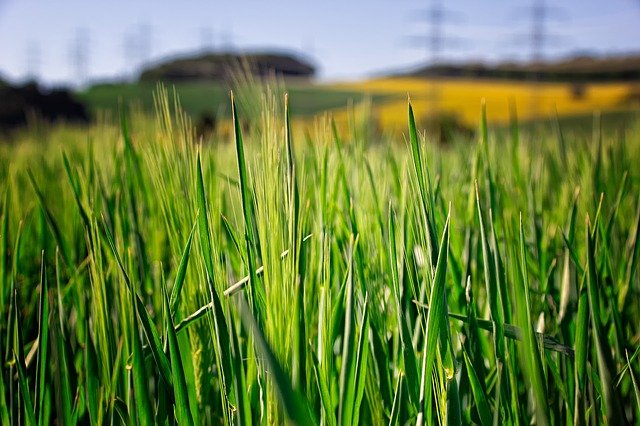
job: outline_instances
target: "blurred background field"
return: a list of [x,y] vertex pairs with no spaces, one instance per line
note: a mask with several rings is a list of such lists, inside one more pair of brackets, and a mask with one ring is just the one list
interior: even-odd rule
[[[248,2],[252,15],[235,14],[233,8],[196,4],[181,8],[143,3],[119,7],[119,3],[88,6],[67,0],[58,7],[6,0],[0,2],[0,39],[7,42],[0,52],[0,129],[16,128],[37,117],[89,123],[97,117],[117,116],[120,109],[132,106],[151,116],[154,110],[153,91],[159,82],[178,92],[184,112],[203,127],[229,129],[229,90],[248,81],[270,80],[290,92],[291,112],[297,126],[311,128],[315,119],[328,113],[339,123],[347,126],[355,106],[376,134],[400,134],[404,128],[404,105],[409,95],[421,114],[417,118],[420,127],[441,129],[449,126],[466,133],[476,131],[481,101],[486,101],[489,125],[504,126],[516,112],[520,123],[548,123],[557,119],[580,130],[596,112],[623,124],[634,118],[640,102],[640,5],[629,0],[617,0],[606,3],[568,0],[560,4],[531,0],[507,6],[493,1],[483,6],[466,0],[444,3],[437,0],[409,1],[394,5],[378,0],[359,7],[355,2],[337,2],[301,7],[293,3],[269,7]],[[99,13],[100,23],[85,19]]]
[[[537,118],[547,118],[577,116],[591,116],[594,111],[607,112],[634,111],[638,105],[640,93],[640,83],[628,82],[596,83],[541,83],[534,85],[527,82],[515,81],[456,79],[384,78],[349,83],[321,84],[316,85],[296,83],[287,86],[295,116],[310,118],[329,110],[338,120],[346,122],[348,104],[371,102],[372,117],[381,128],[402,131],[406,125],[404,108],[408,95],[419,109],[427,113],[435,108],[441,113],[454,116],[466,126],[476,126],[479,118],[481,99],[485,100],[488,107],[488,121],[493,124],[506,124],[515,107],[520,120],[527,121]],[[153,112],[153,83],[131,85],[102,85],[89,88],[77,95],[94,111],[107,110],[115,111],[120,103],[139,102],[146,111]],[[228,87],[222,85],[201,82],[196,83],[178,83],[174,85],[184,109],[194,117],[207,112],[229,117]],[[433,85],[438,87],[441,98],[436,105],[428,96]]]

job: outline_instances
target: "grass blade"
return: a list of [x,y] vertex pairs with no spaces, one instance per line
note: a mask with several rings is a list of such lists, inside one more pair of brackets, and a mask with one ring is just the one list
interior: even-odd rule
[[136,308],[146,336],[149,342],[153,357],[161,375],[167,384],[172,385],[172,377],[169,362],[162,348],[157,331],[148,313],[144,304],[133,285],[119,255],[110,231],[103,221],[103,228],[109,246],[116,260],[118,266],[123,275],[123,277],[129,291],[135,294],[135,298]]
[[286,374],[282,366],[277,360],[273,351],[267,341],[264,334],[255,320],[241,294],[236,297],[237,307],[244,327],[253,334],[257,350],[261,353],[263,357],[272,378],[280,402],[290,420],[299,425],[317,425],[317,420],[312,411],[309,403],[303,395],[293,389],[290,378]]
[[310,352],[312,359],[312,363],[322,406],[323,410],[323,415],[322,419],[330,426],[336,426],[336,419],[332,405],[332,401],[329,388],[329,385],[321,370],[320,363],[315,352],[311,346],[312,350]]
[[433,268],[437,259],[438,250],[433,221],[428,208],[430,204],[431,189],[428,169],[425,171],[413,110],[410,100],[408,104],[409,126],[409,134],[412,156],[412,160],[418,184],[418,188],[422,220],[425,227],[429,256],[430,267]]
[[186,425],[194,424],[190,409],[186,380],[178,343],[170,310],[170,304],[166,290],[166,286],[163,285],[162,289],[163,293],[164,302],[166,310],[166,330],[172,369],[172,375],[174,387],[175,401],[175,416],[178,423]]
[[620,398],[617,392],[612,379],[614,370],[613,361],[601,320],[599,293],[599,278],[596,270],[595,247],[595,240],[597,235],[596,231],[598,224],[597,218],[592,231],[591,226],[587,218],[587,285],[589,306],[591,313],[591,322],[596,350],[598,368],[608,421],[612,424],[621,424],[626,423],[626,419],[620,405]]
[[86,386],[86,395],[87,407],[89,414],[89,419],[92,424],[100,424],[101,422],[102,413],[100,387],[99,381],[95,372],[98,371],[98,366],[97,357],[94,344],[89,332],[88,326],[85,330],[85,355],[84,360],[85,364]]
[[24,369],[24,360],[19,358],[14,350],[14,357],[18,373],[19,388],[22,399],[22,403],[24,404],[25,424],[30,425],[37,425],[36,421],[32,399],[30,394],[26,376]]
[[45,408],[44,403],[45,399],[46,377],[46,373],[48,365],[48,348],[49,326],[49,311],[48,284],[46,276],[46,269],[44,255],[44,250],[41,257],[41,269],[40,278],[41,288],[40,295],[39,318],[38,349],[38,359],[37,363],[38,375],[36,385],[36,398],[37,396],[36,406],[38,414],[38,424],[41,425],[44,421]]
[[[205,266],[207,284],[211,301],[209,305],[213,312],[214,327],[215,331],[214,342],[215,357],[222,380],[221,395],[221,399],[225,413],[227,417],[227,399],[230,392],[232,392],[232,374],[230,344],[228,326],[222,307],[219,296],[215,287],[213,263],[213,257],[209,229],[207,204],[201,162],[199,152],[196,163],[198,204],[198,224],[201,248],[203,258]],[[203,315],[207,310],[201,310]]]
[[586,411],[584,390],[586,389],[585,383],[586,379],[586,370],[588,350],[588,339],[589,307],[586,280],[587,273],[585,272],[581,281],[578,298],[578,309],[576,317],[574,346],[575,354],[574,372],[575,380],[575,387],[574,414],[575,412],[574,424],[579,425],[584,423],[584,412]]
[[0,423],[8,425],[10,424],[9,415],[9,408],[7,405],[6,395],[6,391],[4,383],[4,370],[1,364],[0,366]]
[[422,425],[425,420],[425,411],[427,411],[427,404],[431,402],[424,399],[430,382],[441,327],[448,327],[447,315],[446,296],[445,290],[446,280],[447,261],[449,250],[449,233],[450,215],[448,215],[445,225],[439,251],[429,302],[430,307],[427,318],[421,378],[420,399],[419,413],[416,422],[418,426]]
[[146,369],[144,363],[144,356],[140,336],[138,321],[140,315],[136,301],[136,295],[134,291],[130,291],[132,335],[131,339],[132,345],[132,371],[134,390],[134,396],[137,420],[140,425],[152,425],[154,420],[151,402],[149,397],[148,380]]
[[176,275],[170,298],[170,311],[173,316],[176,314],[179,304],[180,293],[184,283],[189,259],[189,255],[193,236],[197,224],[197,220],[193,225],[186,243]]
[[636,404],[636,414],[640,413],[640,389],[639,385],[632,368],[631,365],[628,354],[629,353],[625,352],[625,355],[627,363],[627,368],[632,381],[634,392]]
[[389,211],[389,258],[396,312],[401,346],[402,350],[404,373],[409,391],[409,397],[414,406],[417,408],[419,403],[419,388],[417,366],[417,359],[412,342],[412,338],[403,311],[400,300],[400,286],[398,272],[398,261],[397,256],[395,216],[391,208]]
[[338,424],[352,424],[354,390],[355,386],[353,379],[356,355],[354,353],[353,349],[355,345],[355,325],[354,276],[354,257],[358,238],[352,235],[350,243],[348,273],[346,284],[345,297],[344,326],[342,337],[342,357],[340,375],[340,383]]
[[[552,337],[543,333],[535,332],[536,339],[543,344],[545,348],[553,351],[558,352],[571,358],[574,358],[574,350],[570,347],[562,344]],[[504,337],[519,341],[523,341],[523,333],[520,327],[510,324],[504,323]],[[478,328],[492,332],[495,330],[495,324],[491,321],[474,318]],[[449,312],[448,316],[453,319],[466,323],[471,323],[469,316],[457,313]],[[429,310],[428,306],[414,300],[413,302],[422,309]]]
[[520,217],[520,254],[519,262],[520,270],[519,278],[520,286],[516,293],[517,308],[520,326],[523,331],[524,349],[524,355],[525,371],[531,382],[531,389],[534,396],[536,411],[536,421],[540,424],[545,425],[549,424],[549,419],[546,386],[543,380],[542,365],[539,349],[534,334],[531,317],[531,305],[529,295],[529,285],[524,231],[522,217]]
[[[69,355],[67,351],[67,344],[65,340],[63,317],[58,315],[57,327],[52,328],[53,337],[55,343],[52,347],[52,362],[55,366],[55,387],[58,391],[57,401],[58,409],[57,415],[63,424],[67,425],[71,425],[75,424],[73,416],[73,397],[71,385],[71,372],[69,366]],[[59,251],[56,255],[56,282],[58,290],[60,287]],[[58,301],[58,313],[63,309],[60,295]]]
[[51,212],[47,206],[43,195],[37,184],[32,172],[28,169],[27,173],[39,204],[45,216],[46,221],[62,254],[62,257],[67,267],[71,267],[72,263],[66,242],[62,236],[59,225]]
[[252,288],[250,294],[250,299],[255,313],[261,318],[262,315],[258,309],[265,302],[264,291],[259,283],[255,273],[256,269],[256,248],[258,244],[255,232],[255,217],[252,193],[249,181],[244,149],[244,144],[241,127],[238,117],[235,101],[232,92],[231,97],[232,113],[234,128],[234,134],[238,165],[239,179],[240,180],[242,204],[245,227],[245,238],[246,246],[247,264],[249,271],[249,283]]
[[492,424],[492,417],[491,413],[484,389],[480,382],[473,366],[465,350],[463,348],[463,354],[469,380],[473,396],[476,403],[476,407],[483,426],[488,426]]
[[[497,253],[490,253],[488,240],[480,200],[477,182],[476,183],[476,197],[478,217],[480,228],[481,242],[483,258],[483,265],[487,295],[489,299],[491,317],[495,326],[494,339],[494,349],[497,359],[504,363],[504,324],[504,317],[502,299],[497,281],[497,275],[499,271],[495,270],[493,266],[494,265],[493,258]],[[485,119],[485,127],[486,125],[486,117]]]
[[24,347],[22,335],[22,328],[19,315],[17,290],[14,290],[14,336],[13,359],[17,370],[20,395],[22,396],[22,401],[25,418],[25,424],[36,426],[36,420],[32,396],[31,396],[25,372],[25,362]]

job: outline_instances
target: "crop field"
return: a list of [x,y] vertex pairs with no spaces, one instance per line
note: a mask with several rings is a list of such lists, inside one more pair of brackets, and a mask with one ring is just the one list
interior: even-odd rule
[[[366,97],[365,93],[359,89],[342,88],[304,83],[286,85],[291,97],[291,106],[296,117],[307,117],[322,113],[323,111],[346,107],[348,102],[357,103],[362,102]],[[78,98],[86,103],[92,112],[109,111],[116,114],[120,105],[132,103],[136,104],[147,113],[153,113],[155,107],[153,95],[156,83],[130,83],[132,84],[96,85],[78,93]],[[228,99],[228,90],[227,85],[215,82],[180,82],[172,85],[180,97],[182,109],[195,119],[202,114],[209,114],[230,118],[231,109]],[[376,100],[387,96],[381,93],[381,96],[370,96]]]
[[[287,87],[291,96],[293,121],[310,126],[315,118],[329,110],[337,123],[344,127],[348,127],[352,111],[348,104],[366,108],[370,119],[376,127],[397,137],[406,131],[406,121],[405,104],[409,93],[417,112],[416,119],[419,125],[427,115],[435,110],[440,114],[452,116],[459,124],[472,129],[478,128],[480,102],[484,99],[487,105],[487,120],[492,125],[507,125],[515,107],[522,122],[559,117],[563,119],[580,117],[588,122],[595,111],[605,114],[628,114],[637,110],[640,88],[637,83],[622,82],[604,83],[539,83],[534,85],[526,81],[517,81],[452,78],[431,79],[402,77],[390,77],[353,82],[317,84],[298,82]],[[79,93],[79,98],[87,103],[93,112],[108,110],[116,114],[120,104],[135,101],[144,111],[153,112],[153,82],[117,85],[97,85]],[[184,110],[196,119],[203,114],[215,115],[219,118],[231,118],[226,86],[219,83],[191,82],[174,84],[175,89],[180,96]]]
[[[486,117],[503,114],[487,90],[488,112],[476,107],[478,134],[443,146],[433,142],[414,122],[425,106],[419,100],[388,105],[389,112],[404,117],[404,133],[393,139],[372,141],[357,119],[348,127],[325,116],[304,129],[292,129],[286,100],[267,91],[261,98],[231,98],[233,129],[227,140],[202,145],[176,101],[161,88],[155,95],[155,116],[122,113],[122,120],[102,119],[89,128],[34,126],[0,148],[0,424],[245,424],[353,425],[498,424],[640,424],[640,274],[637,267],[640,254],[640,121],[622,131],[608,133],[597,119],[589,136],[562,130],[536,134],[521,131],[515,119],[506,133],[491,130]],[[612,88],[602,94],[616,100],[620,93]],[[253,113],[241,105],[257,106]]]
[[440,79],[398,78],[385,78],[335,86],[336,89],[356,91],[360,91],[379,98],[384,95],[383,102],[375,102],[373,114],[383,128],[403,129],[406,125],[406,118],[402,107],[406,102],[407,93],[411,93],[416,110],[429,111],[435,108],[444,114],[452,114],[464,125],[475,128],[479,118],[478,106],[483,98],[488,105],[487,120],[492,124],[508,123],[515,105],[521,120],[526,121],[542,117],[589,115],[596,111],[605,111],[627,109],[635,91],[633,83],[586,83],[582,84],[556,83],[538,83],[510,81],[444,78]]

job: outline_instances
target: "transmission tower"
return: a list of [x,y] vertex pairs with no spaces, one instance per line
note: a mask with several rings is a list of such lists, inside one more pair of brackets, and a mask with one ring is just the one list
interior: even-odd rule
[[417,16],[421,21],[426,22],[427,26],[426,34],[420,36],[412,37],[413,44],[426,48],[427,58],[427,69],[431,69],[431,75],[427,75],[428,88],[427,93],[427,100],[429,105],[429,109],[434,116],[440,114],[440,85],[438,79],[438,65],[441,65],[442,59],[442,53],[446,46],[462,42],[461,39],[452,37],[446,34],[444,30],[445,23],[449,21],[454,15],[451,11],[445,8],[442,4],[441,0],[430,0],[429,6],[418,13]]
[[546,37],[545,29],[546,29],[545,21],[548,15],[546,4],[544,0],[534,0],[531,10],[532,21],[531,36],[531,41],[532,63],[539,63],[542,59]]
[[128,79],[134,79],[136,75],[144,66],[148,64],[151,58],[152,46],[152,30],[150,26],[146,24],[141,24],[130,31],[125,33],[123,41],[123,50],[125,66],[125,74]]
[[235,48],[235,36],[232,29],[228,29],[230,30],[225,31],[220,34],[220,49],[224,52],[232,52]]
[[26,50],[26,79],[29,81],[37,81],[40,71],[41,61],[41,53],[40,44],[33,40],[28,43]]
[[88,72],[88,67],[90,52],[90,40],[89,31],[85,28],[77,28],[74,38],[71,43],[70,50],[70,56],[71,66],[75,79],[75,85],[82,86],[87,82]]
[[209,53],[213,51],[215,46],[214,45],[214,33],[211,26],[202,26],[199,31],[200,45],[200,49],[202,52]]
[[429,24],[429,33],[427,37],[427,46],[430,56],[430,61],[433,66],[439,64],[443,41],[443,26],[444,10],[439,0],[431,0],[431,6],[427,11],[427,20]]
[[139,39],[138,43],[139,53],[139,66],[143,67],[147,65],[150,61],[152,56],[152,37],[153,33],[150,25],[145,23],[140,25],[138,31],[138,35]]
[[533,2],[528,10],[531,24],[529,38],[530,50],[530,65],[531,73],[530,78],[532,86],[531,104],[532,118],[539,118],[541,111],[540,103],[544,95],[543,87],[540,85],[541,75],[541,68],[545,59],[545,53],[551,42],[558,43],[557,35],[551,34],[548,30],[548,22],[552,19],[556,19],[561,15],[560,10],[547,4],[546,0],[533,0]]

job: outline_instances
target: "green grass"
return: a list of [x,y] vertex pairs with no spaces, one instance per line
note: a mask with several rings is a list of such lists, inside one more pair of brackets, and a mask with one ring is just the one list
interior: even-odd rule
[[[562,121],[556,128],[532,132],[514,122],[509,130],[491,131],[482,117],[477,138],[437,146],[415,126],[412,107],[408,105],[406,140],[368,141],[366,123],[345,130],[321,118],[303,135],[291,130],[290,120],[306,93],[292,90],[288,100],[267,93],[258,100],[241,91],[225,102],[235,123],[232,137],[226,143],[198,146],[187,118],[161,88],[155,97],[155,120],[137,113],[123,115],[118,125],[106,119],[88,128],[52,127],[21,133],[13,144],[0,147],[0,422],[34,424],[406,424],[640,424],[639,364],[640,342],[640,240],[640,122],[611,133],[597,119],[589,135],[565,131]],[[127,96],[138,97],[138,86]],[[241,105],[255,107],[251,115]]]
[[[86,103],[92,112],[107,111],[113,114],[117,112],[121,104],[136,103],[145,113],[153,114],[155,106],[153,96],[156,83],[123,83],[121,84],[99,84],[77,93],[78,99]],[[212,82],[183,82],[171,86],[179,94],[183,110],[191,115],[194,119],[204,114],[225,117],[231,117],[230,103],[228,97],[228,87],[224,84]],[[289,88],[292,111],[298,116],[310,116],[321,113],[327,110],[344,107],[349,102],[358,103],[365,99],[364,93],[308,84],[298,84]],[[375,99],[381,99],[385,96],[376,96]]]

